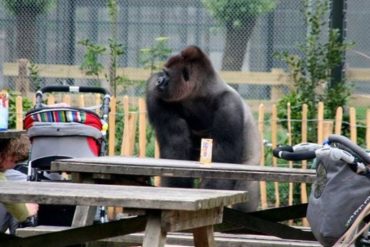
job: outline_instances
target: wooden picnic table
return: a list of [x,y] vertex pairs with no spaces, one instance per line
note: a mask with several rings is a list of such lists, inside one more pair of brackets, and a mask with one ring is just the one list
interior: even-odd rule
[[104,177],[104,175],[119,175],[161,176],[180,177],[205,178],[222,179],[250,180],[257,181],[297,182],[311,183],[314,181],[316,174],[315,170],[307,169],[286,168],[261,166],[244,165],[240,164],[216,163],[205,164],[195,161],[191,161],[164,159],[143,158],[116,156],[99,156],[101,157],[77,158],[52,161],[51,168],[52,171],[62,171],[74,173],[82,175],[93,174],[97,177]]
[[1,130],[0,133],[0,139],[9,139],[19,137],[21,134],[26,133],[24,130],[17,130],[13,129],[9,129],[7,130]]
[[23,130],[7,129],[9,130],[1,130],[0,133],[0,149],[7,145],[10,140],[11,139],[19,137],[22,134],[27,133]]
[[[168,188],[139,186],[109,185],[95,184],[81,184],[61,182],[14,182],[6,181],[0,183],[0,202],[31,202],[47,204],[60,204],[90,206],[116,206],[128,208],[140,209],[145,211],[145,235],[143,243],[143,247],[164,247],[167,232],[191,229],[193,233],[195,247],[209,247],[214,246],[213,225],[222,222],[223,208],[225,206],[246,201],[248,193],[240,191],[234,191]],[[69,229],[63,232],[52,233],[24,238],[14,238],[1,241],[1,246],[41,246],[46,242],[52,246],[62,246],[116,236],[142,231],[138,223],[143,223],[143,218],[139,217],[137,221],[130,219],[132,224],[120,225],[116,222],[103,223],[98,226],[83,226],[73,229]],[[95,228],[100,228],[101,233],[93,234]]]
[[[203,164],[199,162],[178,160],[113,156],[100,156],[102,157],[81,158],[77,158],[58,160],[52,162],[51,167],[51,171],[70,172],[75,181],[82,182],[90,182],[102,179],[115,180],[122,177],[155,176],[183,177],[200,178],[229,179],[287,182],[310,183],[314,181],[316,174],[314,170],[306,169],[284,168],[261,166],[252,166],[236,164],[217,163]],[[228,208],[224,208],[224,217],[222,225],[216,226],[216,230],[221,231],[233,231],[237,230],[243,232],[258,232],[262,234],[271,235],[287,239],[314,240],[312,233],[288,226],[279,222],[295,219],[304,218],[306,215],[307,203],[246,213]],[[234,228],[235,225],[239,226]]]

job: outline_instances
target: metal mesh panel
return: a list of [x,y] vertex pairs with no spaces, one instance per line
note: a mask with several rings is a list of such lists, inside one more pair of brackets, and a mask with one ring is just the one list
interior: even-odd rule
[[[56,0],[54,1],[34,1],[38,2],[51,3],[45,9],[41,6],[31,5],[24,9],[11,7],[5,3],[15,1],[0,1],[0,67],[5,62],[16,62],[18,58],[28,57],[33,63],[52,64],[62,64],[81,65],[85,48],[77,43],[84,39],[89,39],[92,43],[108,46],[108,39],[112,37],[109,11],[107,7],[107,0]],[[216,69],[222,70],[222,58],[225,52],[227,35],[226,28],[215,19],[205,7],[201,0],[176,1],[160,0],[118,0],[117,40],[125,47],[126,55],[119,59],[119,67],[142,67],[140,60],[140,50],[153,45],[154,39],[160,36],[169,37],[169,46],[174,54],[187,45],[192,44],[198,45],[208,53]],[[273,68],[284,68],[285,64],[273,58],[273,53],[281,51],[296,51],[296,45],[305,40],[306,30],[302,13],[303,1],[291,0],[280,0],[273,11],[262,15],[258,17],[246,50],[236,50],[245,55],[241,69],[247,71],[269,71]],[[346,39],[356,42],[355,48],[346,54],[346,67],[367,67],[370,62],[370,51],[368,25],[370,14],[370,2],[366,0],[346,2]],[[238,89],[245,97],[253,99],[269,99],[271,90],[265,86],[239,85]],[[0,75],[0,87],[13,87],[14,80],[4,77],[1,68]],[[355,87],[356,91],[366,92],[370,90],[365,82],[358,82]],[[76,80],[68,82],[76,85],[97,83],[95,81]],[[60,79],[43,79],[42,83],[65,83]],[[104,56],[100,60],[105,66],[109,65],[109,56]],[[240,70],[239,68],[232,68],[228,70]]]

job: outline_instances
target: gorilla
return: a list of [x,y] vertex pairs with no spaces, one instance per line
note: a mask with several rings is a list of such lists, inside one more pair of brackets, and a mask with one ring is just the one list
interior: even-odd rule
[[[197,46],[188,46],[178,54],[171,57],[166,62],[162,71],[151,76],[147,82],[146,101],[149,121],[155,130],[159,145],[161,158],[199,161],[201,138],[207,138],[213,139],[212,162],[258,165],[260,158],[260,136],[250,109],[237,92],[223,81],[214,69],[208,56]],[[244,181],[201,179],[200,188],[239,190],[247,190],[249,194],[249,202],[236,205],[237,209],[247,212],[257,209],[259,198],[259,185],[257,181]],[[178,187],[193,187],[193,179],[185,178],[169,178],[161,177],[161,186]]]

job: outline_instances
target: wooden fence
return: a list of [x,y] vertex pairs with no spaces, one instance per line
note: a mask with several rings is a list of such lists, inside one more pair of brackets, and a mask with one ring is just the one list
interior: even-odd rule
[[[291,85],[288,75],[280,68],[274,68],[269,72],[256,72],[234,71],[220,71],[220,76],[228,83],[232,84],[264,86],[270,87],[270,98],[266,100],[247,100],[252,109],[257,111],[260,103],[263,102],[268,108],[267,110],[271,109],[272,104],[276,103],[284,93]],[[38,69],[38,75],[40,78],[63,79],[97,79],[97,76],[88,75],[76,65],[34,64]],[[30,96],[30,80],[29,78],[30,72],[28,59],[20,59],[15,63],[3,63],[3,75],[9,77],[15,77],[16,90],[22,93],[23,96],[27,95]],[[116,71],[118,76],[123,76],[130,81],[146,81],[149,77],[151,72],[146,69],[125,67],[127,68],[120,68]],[[346,68],[346,77],[348,81],[370,81],[370,69],[366,68]],[[366,95],[352,95],[350,100],[351,104],[356,106],[360,105],[364,106],[370,104],[370,96]],[[103,78],[107,71],[102,71],[98,78]]]
[[[117,155],[146,157],[148,123],[145,102],[143,98],[130,98],[125,96],[118,99],[112,97],[111,102],[111,111],[109,115],[109,124],[108,155]],[[296,120],[291,118],[290,114],[291,110],[289,105],[287,105],[288,118],[283,121],[287,121],[287,129],[282,127],[281,123],[282,119],[278,119],[276,105],[272,105],[271,109],[267,110],[263,104],[260,104],[258,114],[258,127],[262,140],[270,140],[272,148],[276,147],[279,141],[278,136],[283,133],[288,139],[287,144],[293,144],[291,139],[292,133],[291,123]],[[273,206],[277,207],[283,205],[293,205],[294,187],[300,186],[300,201],[304,203],[308,201],[308,190],[306,184],[294,185],[293,183],[286,184],[280,183],[261,182],[261,208],[267,208]],[[317,119],[314,119],[317,131],[317,143],[322,143],[325,137],[332,133],[341,134],[343,119],[343,108],[338,108],[336,114],[335,119],[324,119],[324,107],[323,103],[319,103],[317,107]],[[358,122],[364,122],[363,126],[366,130],[366,134],[362,137],[365,141],[366,148],[370,149],[370,108],[366,114],[366,119],[356,119],[356,109],[353,107],[349,107],[349,138],[356,143],[358,138],[357,133]],[[81,95],[75,97],[65,94],[61,100],[69,104],[78,106],[82,108],[85,107],[87,102],[99,105],[101,102],[100,96],[92,97]],[[262,154],[260,166],[278,166],[293,167],[293,163],[283,164],[279,164],[276,158],[265,160],[269,153],[271,154],[271,148],[261,143],[264,156]],[[301,122],[301,130],[302,142],[307,142],[308,124],[310,120],[307,115],[308,109],[305,104],[302,109],[302,119],[297,120]],[[23,129],[23,121],[25,114],[22,108],[22,96],[16,97],[16,129]],[[122,121],[124,126],[121,143],[116,143],[116,123]],[[50,94],[46,103],[51,104],[55,103],[56,96]],[[159,157],[158,145],[155,145],[154,157]],[[288,190],[287,198],[282,198],[282,190]],[[307,162],[303,161],[301,165],[302,168],[307,168]],[[123,113],[118,113],[118,108],[123,109]],[[114,148],[120,146],[119,150]]]

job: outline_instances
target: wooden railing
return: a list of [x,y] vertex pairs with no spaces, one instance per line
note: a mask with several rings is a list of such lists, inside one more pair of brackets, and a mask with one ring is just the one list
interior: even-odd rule
[[[232,71],[221,71],[220,75],[227,83],[234,84],[264,85],[271,86],[271,101],[275,102],[282,94],[282,86],[288,86],[288,77],[282,69],[274,69],[270,72],[254,72]],[[38,71],[38,75],[42,78],[74,79],[96,79],[98,78],[103,79],[107,71],[102,71],[97,78],[97,76],[88,75],[76,65],[60,65],[40,64],[36,64]],[[16,77],[16,90],[24,93],[30,91],[30,85],[29,74],[30,74],[28,61],[24,59],[20,59],[17,63],[3,63],[3,75],[5,76]],[[117,73],[118,76],[124,76],[131,81],[146,81],[150,76],[150,70],[146,69],[125,67],[127,68],[118,68]]]
[[[257,111],[258,107],[261,102],[270,107],[280,99],[284,92],[291,84],[289,77],[283,69],[279,68],[275,68],[268,72],[257,72],[235,71],[219,71],[220,75],[228,84],[253,85],[269,86],[271,88],[270,95],[270,99],[266,100],[247,100],[252,109]],[[76,65],[37,64],[36,64],[40,78],[77,79],[103,79],[107,71],[102,71],[98,77],[87,74]],[[30,82],[29,77],[30,73],[28,60],[24,59],[20,59],[15,63],[3,63],[3,76],[15,77],[16,90],[21,92],[23,96],[29,95],[30,89]],[[118,68],[117,75],[123,75],[131,81],[146,81],[150,76],[150,71],[146,69],[125,67],[127,68]],[[370,69],[366,68],[346,68],[346,77],[348,81],[370,81]],[[370,105],[370,95],[353,94],[350,100],[352,105]]]

